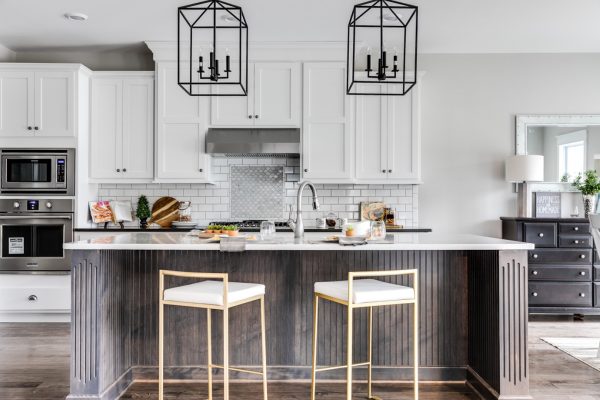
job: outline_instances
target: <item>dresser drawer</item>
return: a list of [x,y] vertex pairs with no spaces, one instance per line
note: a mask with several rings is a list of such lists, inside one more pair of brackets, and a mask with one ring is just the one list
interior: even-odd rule
[[527,222],[523,224],[524,228],[524,242],[532,243],[536,245],[536,247],[557,247],[557,227],[555,223],[539,223]]
[[571,282],[567,283],[557,282],[529,282],[529,306],[554,306],[577,307],[591,307],[593,302],[592,294],[593,296],[592,283],[575,283]]
[[529,263],[534,264],[538,263],[545,264],[582,264],[591,265],[592,261],[592,249],[536,249],[534,250],[529,250]]
[[600,265],[594,265],[593,267],[594,273],[593,280],[596,281],[600,281]]
[[594,283],[594,307],[600,307],[600,283]]
[[70,308],[71,295],[70,290],[70,276],[66,275],[55,276],[43,275],[0,275],[0,311],[48,312],[67,312]]
[[592,248],[592,240],[591,236],[567,236],[559,235],[559,247],[566,248]]
[[590,233],[590,228],[589,223],[559,223],[559,233],[564,234],[586,234]]
[[592,282],[592,266],[590,265],[573,266],[555,265],[541,265],[533,264],[529,266],[529,281],[555,281],[578,282]]

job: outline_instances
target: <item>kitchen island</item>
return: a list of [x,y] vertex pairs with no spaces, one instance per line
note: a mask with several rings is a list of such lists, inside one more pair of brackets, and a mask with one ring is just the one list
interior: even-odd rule
[[[465,381],[484,398],[530,399],[527,339],[527,250],[534,248],[530,244],[471,235],[446,236],[429,233],[397,233],[389,236],[390,242],[347,247],[323,242],[324,234],[307,233],[304,239],[294,239],[292,234],[279,233],[270,241],[249,241],[244,252],[221,252],[219,245],[183,233],[135,232],[68,244],[64,247],[72,252],[72,298],[71,385],[69,399],[114,399],[135,380],[157,378],[158,271],[162,269],[230,273],[230,280],[266,284],[266,307],[269,379],[301,380],[310,378],[312,327],[312,297],[314,281],[346,280],[348,271],[385,270],[418,268],[420,276],[420,374],[423,381]],[[202,379],[206,377],[206,359],[205,314],[195,309],[167,308],[165,320],[166,378]],[[374,314],[374,378],[384,380],[401,380],[411,378],[411,307],[383,307]],[[232,365],[257,366],[260,361],[260,339],[257,320],[251,318],[257,305],[249,304],[230,312],[230,360]],[[343,364],[345,316],[341,307],[325,303],[319,316],[323,334],[319,339],[319,365]],[[366,310],[355,311],[355,360],[366,359]],[[214,332],[213,353],[218,364],[222,349],[221,334]],[[343,369],[322,374],[323,379],[343,379]],[[357,367],[355,377],[360,380],[366,376],[366,370]],[[167,282],[167,287],[189,283],[174,279]],[[405,276],[390,281],[410,285]]]

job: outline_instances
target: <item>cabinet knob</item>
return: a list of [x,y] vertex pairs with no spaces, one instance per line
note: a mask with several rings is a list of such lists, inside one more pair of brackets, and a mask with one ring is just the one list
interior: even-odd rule
[[574,231],[578,231],[579,229],[579,227],[574,227],[573,229]]
[[538,254],[533,254],[532,258],[533,257],[535,259],[539,258],[538,257]]
[[543,239],[544,235],[543,233],[539,233],[538,235],[541,239],[542,237]]
[[28,301],[32,301],[33,302],[38,300],[38,297],[35,295],[31,295],[28,297]]
[[580,257],[581,259],[585,259],[586,257],[586,255],[585,254],[581,254]]
[[36,126],[35,128],[34,126],[34,130],[37,130],[35,131],[39,130],[39,127]]
[[537,297],[538,295],[538,293],[537,292],[533,292],[532,295],[533,297]]
[[386,170],[384,169],[383,168],[382,173],[386,173]]
[[199,172],[203,172],[203,169],[201,168],[200,167]]
[[533,275],[538,275],[538,271],[535,270],[533,271],[532,272]]
[[579,297],[583,297],[581,298],[585,297],[585,293],[579,293]]
[[579,240],[574,240],[573,243],[575,244],[579,244]]
[[586,274],[586,272],[584,271],[582,271],[578,274],[581,276],[585,276]]
[[259,117],[259,115],[255,115],[254,118],[258,119]]
[[33,127],[29,126],[28,125],[27,130],[32,130],[32,128]]
[[308,169],[304,169],[304,172],[308,172]]
[[392,173],[392,170],[390,169],[389,168],[388,173]]
[[126,168],[123,168],[123,172],[126,172],[127,171]]
[[116,169],[116,172],[121,172],[121,170],[120,169]]
[[251,115],[249,115],[248,118],[251,119],[254,117]]

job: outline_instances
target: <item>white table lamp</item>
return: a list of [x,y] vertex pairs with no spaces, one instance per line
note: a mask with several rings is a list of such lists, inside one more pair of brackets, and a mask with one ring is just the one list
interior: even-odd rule
[[544,180],[544,156],[538,155],[517,155],[507,158],[505,166],[505,171],[506,181],[517,183],[518,197],[518,217],[532,217],[532,199],[527,187],[527,182],[540,182]]

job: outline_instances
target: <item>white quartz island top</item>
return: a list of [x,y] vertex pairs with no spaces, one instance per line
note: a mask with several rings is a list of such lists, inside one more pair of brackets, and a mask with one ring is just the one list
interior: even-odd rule
[[[506,240],[483,236],[462,234],[456,235],[447,235],[431,233],[395,233],[387,235],[389,243],[372,243],[356,246],[342,246],[336,243],[328,243],[324,241],[327,235],[323,233],[305,233],[304,239],[295,239],[292,233],[277,233],[274,237],[268,240],[260,240],[260,234],[252,234],[257,240],[247,240],[246,251],[320,251],[409,250],[525,250],[534,249],[534,244]],[[209,243],[206,239],[202,239],[184,232],[141,232],[119,233],[109,232],[106,236],[89,240],[67,243],[63,247],[70,250],[220,250],[220,243]]]

